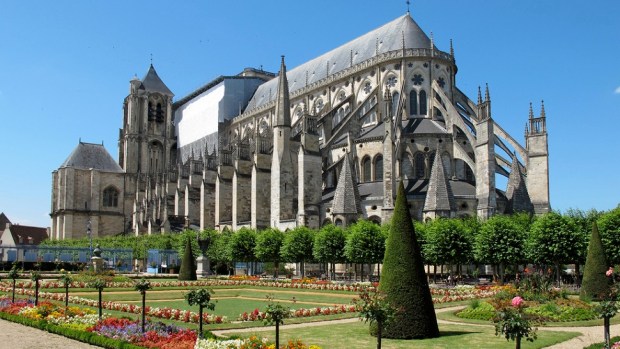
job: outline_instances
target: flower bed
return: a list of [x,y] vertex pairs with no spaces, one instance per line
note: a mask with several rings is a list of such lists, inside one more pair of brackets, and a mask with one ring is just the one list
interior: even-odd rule
[[[358,311],[354,305],[339,305],[341,306],[327,307],[319,307],[307,309],[306,308],[294,309],[290,309],[290,317],[294,318],[316,316],[325,315],[330,315],[348,313],[354,313]],[[245,312],[238,317],[238,321],[258,321],[266,319],[266,314],[256,309],[249,313]]]
[[[260,338],[256,336],[252,336],[245,339],[234,339],[221,341],[213,339],[201,339],[197,340],[194,349],[276,349],[275,344],[271,343],[265,338]],[[306,346],[301,340],[290,340],[279,348],[292,349],[321,349],[319,346],[313,345]]]

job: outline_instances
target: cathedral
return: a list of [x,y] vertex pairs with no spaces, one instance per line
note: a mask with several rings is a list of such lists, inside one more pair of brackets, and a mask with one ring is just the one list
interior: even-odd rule
[[[489,88],[479,89],[477,97],[472,100],[456,86],[457,67],[452,42],[448,51],[439,50],[408,13],[289,71],[282,56],[278,75],[249,67],[236,76],[220,76],[187,96],[177,99],[151,65],[143,79],[132,78],[123,108],[122,127],[119,131],[118,164],[102,145],[81,142],[52,175],[51,239],[60,239],[114,235],[121,233],[147,234],[187,229],[226,229],[277,227],[282,230],[302,226],[317,228],[329,223],[345,226],[364,218],[381,224],[391,219],[398,182],[404,183],[412,216],[419,220],[475,216],[485,219],[492,215],[523,211],[538,214],[549,212],[548,140],[544,104],[536,116],[530,103],[523,145],[505,131],[493,117]],[[507,178],[507,188],[496,187],[496,174]]]

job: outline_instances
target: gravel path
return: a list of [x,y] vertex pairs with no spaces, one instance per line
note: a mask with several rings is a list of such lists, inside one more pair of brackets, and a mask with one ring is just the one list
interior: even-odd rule
[[0,348],[23,349],[39,349],[43,348],[50,349],[93,349],[101,347],[94,346],[67,338],[59,335],[54,334],[30,327],[0,319]]

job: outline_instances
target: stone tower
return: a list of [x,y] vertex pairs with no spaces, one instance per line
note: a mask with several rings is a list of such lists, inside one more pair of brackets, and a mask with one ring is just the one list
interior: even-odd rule
[[541,111],[539,117],[534,117],[532,109],[530,104],[529,122],[526,126],[526,137],[527,162],[528,166],[527,171],[527,180],[526,184],[533,207],[536,214],[543,214],[550,211],[549,188],[548,142],[548,136],[546,126],[546,117],[545,113],[544,102],[541,102]]
[[294,178],[292,157],[290,145],[291,121],[290,110],[289,91],[284,57],[283,55],[280,68],[277,97],[273,122],[273,148],[271,170],[271,225],[276,227],[281,225],[282,221],[294,220],[296,217],[296,213],[293,209],[293,202],[296,196],[295,182]]
[[475,125],[477,137],[475,147],[476,171],[476,197],[478,201],[477,210],[477,216],[483,219],[486,219],[493,215],[497,206],[496,202],[495,183],[495,170],[496,166],[494,142],[495,142],[494,127],[494,122],[491,116],[491,101],[488,86],[487,84],[484,102],[479,89],[478,96],[478,102],[477,106],[478,120]]

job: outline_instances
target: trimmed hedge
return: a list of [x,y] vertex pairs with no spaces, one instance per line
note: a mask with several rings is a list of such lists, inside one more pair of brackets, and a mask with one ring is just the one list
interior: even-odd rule
[[431,294],[426,276],[424,271],[420,248],[416,238],[411,216],[408,207],[404,188],[402,180],[399,185],[389,235],[387,239],[381,279],[379,289],[386,293],[386,298],[391,304],[399,309],[393,321],[388,324],[383,332],[384,338],[412,339],[417,338],[431,338],[439,336],[439,332]]
[[178,280],[189,281],[193,280],[197,280],[196,265],[192,250],[192,245],[190,240],[188,237],[186,244],[185,250],[184,251],[179,273]]
[[31,319],[21,316],[0,312],[0,319],[17,323],[59,335],[82,342],[110,349],[144,349],[143,347],[137,346],[127,342],[113,339],[93,333],[71,329],[56,325],[43,320],[37,320]]
[[600,300],[605,298],[609,293],[611,280],[605,275],[608,268],[604,250],[596,222],[593,223],[591,238],[589,242],[580,295],[580,299],[585,301],[592,300]]

